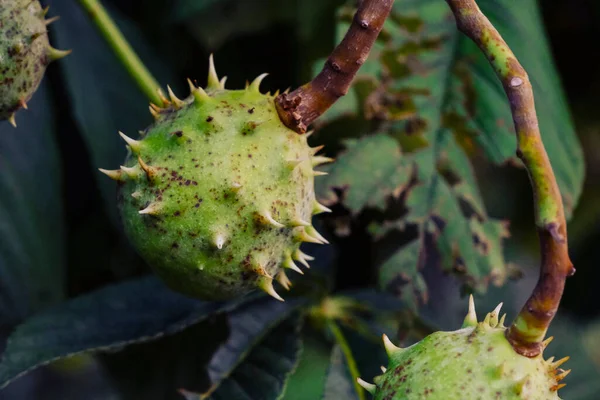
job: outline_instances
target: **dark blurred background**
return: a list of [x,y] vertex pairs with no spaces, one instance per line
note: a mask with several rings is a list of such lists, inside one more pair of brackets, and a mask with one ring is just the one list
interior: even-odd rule
[[[217,69],[228,76],[228,87],[242,87],[247,79],[266,71],[272,73],[264,84],[264,91],[296,86],[311,77],[313,62],[328,55],[334,44],[336,8],[345,2],[341,0],[310,0],[311,7],[289,6],[304,0],[241,0],[205,1],[201,12],[190,12],[177,1],[159,0],[103,0],[106,4],[137,26],[160,60],[149,68],[161,79],[167,75],[174,87],[183,93],[186,76],[196,78],[201,82],[207,71],[206,61],[211,51],[216,53]],[[594,285],[600,281],[600,253],[596,253],[600,240],[600,77],[600,0],[539,0],[554,55],[554,61],[559,71],[586,158],[586,178],[584,192],[569,227],[571,255],[578,272],[568,281],[561,312],[566,317],[557,326],[557,335],[563,332],[563,341],[578,332],[574,324],[600,322],[600,301]],[[141,261],[123,242],[111,224],[111,216],[102,211],[103,206],[96,183],[95,168],[71,116],[72,98],[66,95],[64,77],[55,65],[48,70],[50,87],[56,100],[60,144],[64,165],[80,167],[65,169],[69,266],[85,263],[86,268],[68,268],[68,296],[76,296],[115,281],[147,272]],[[515,259],[524,270],[524,278],[503,291],[494,289],[490,294],[490,304],[508,292],[515,294],[514,307],[518,306],[518,299],[526,297],[537,274],[537,240],[534,232],[529,183],[521,171],[503,167],[489,168],[490,177],[494,177],[495,193],[484,193],[492,214],[510,219],[513,236],[509,245],[509,259]],[[119,399],[108,374],[93,358],[80,357],[28,375],[0,393],[0,399]],[[586,349],[598,369],[589,373],[600,377],[600,328],[586,340],[595,345]],[[344,274],[339,284],[343,288],[360,284],[361,272]],[[78,6],[75,0],[55,0],[43,2],[61,9]],[[436,304],[440,304],[443,291],[432,293],[430,316],[436,319]],[[497,194],[509,192],[520,200],[515,203],[494,201]],[[592,399],[589,393],[577,392],[566,398]],[[162,65],[169,65],[177,74],[171,76]],[[450,321],[440,318],[440,325],[450,325]],[[299,8],[306,15],[297,15]]]

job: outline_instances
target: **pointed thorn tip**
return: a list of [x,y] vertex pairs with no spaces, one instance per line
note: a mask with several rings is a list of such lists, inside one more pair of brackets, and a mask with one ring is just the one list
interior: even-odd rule
[[176,109],[181,109],[185,104],[185,102],[178,98],[173,91],[170,86],[167,86],[167,90],[169,95],[170,101]]
[[213,54],[212,53],[209,57],[209,70],[207,84],[207,88],[212,89],[221,89],[221,85],[216,71]]
[[260,75],[250,84],[249,89],[257,93],[260,93],[260,85],[264,79],[268,76],[268,73],[264,73]]
[[100,168],[98,170],[102,173],[106,175],[110,178],[116,181],[123,181],[122,172],[119,168],[119,170],[108,170]]
[[63,58],[70,54],[71,54],[72,50],[59,50],[50,46],[47,51],[47,56],[50,62],[58,60]]
[[122,132],[120,131],[118,132],[121,137],[127,144],[130,148],[132,152],[138,154],[141,148],[141,141],[135,140],[127,136]]
[[570,358],[571,357],[567,356],[553,363],[554,357],[553,357],[547,361],[550,365],[551,369],[555,370],[568,361]]
[[313,208],[313,215],[315,215],[323,213],[330,213],[333,211],[332,210],[325,206],[321,204],[315,200]]
[[369,383],[365,381],[360,378],[357,378],[357,383],[364,389],[371,394],[374,395],[376,390],[376,385]]
[[284,287],[284,289],[289,291],[292,285],[291,282],[283,270],[282,270],[278,272],[277,277],[278,282]]
[[278,300],[284,302],[284,300],[275,290],[273,286],[273,279],[269,277],[261,277],[259,280],[259,288],[260,288],[269,295]]
[[60,16],[56,16],[45,20],[44,22],[46,26],[47,26],[55,22],[60,19]]
[[474,327],[478,324],[473,295],[469,295],[469,303],[468,312],[464,320],[463,324],[463,328],[468,327]]
[[383,334],[382,337],[385,349],[386,349],[386,353],[390,356],[395,353],[401,350],[403,350],[399,347],[395,346],[386,334]]
[[10,115],[8,119],[9,123],[14,127],[12,128],[17,128],[16,118],[15,117],[15,113],[14,113]]
[[160,204],[158,203],[152,203],[149,205],[144,209],[139,211],[139,214],[144,215],[155,215],[159,214],[160,208]]

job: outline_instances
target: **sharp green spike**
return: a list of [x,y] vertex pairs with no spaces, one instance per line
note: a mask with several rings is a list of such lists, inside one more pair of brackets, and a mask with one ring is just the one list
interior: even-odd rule
[[368,392],[373,395],[375,395],[376,390],[376,386],[365,381],[360,378],[357,378],[357,380],[358,384],[362,387]]
[[293,261],[291,254],[290,255],[288,251],[285,256],[284,260],[282,264],[283,267],[286,268],[290,269],[300,274],[304,274],[304,273]]
[[386,352],[389,358],[390,357],[403,350],[401,348],[394,345],[391,341],[388,336],[384,334],[383,337],[382,335],[384,345]]
[[128,137],[124,133],[119,131],[120,132],[118,132],[121,137],[127,144],[131,150],[134,154],[138,154],[140,152],[141,148],[141,141],[138,141]]
[[60,16],[57,16],[44,20],[44,24],[48,26],[49,25],[59,20],[60,18]]
[[47,56],[49,61],[56,61],[65,57],[71,54],[72,50],[59,50],[54,48],[50,46],[47,51]]
[[156,215],[160,214],[161,209],[161,205],[158,203],[152,203],[142,210],[139,211],[139,214],[144,215]]
[[489,326],[496,328],[499,322],[499,314],[503,303],[500,303],[492,312],[490,315]]
[[214,58],[212,54],[211,53],[209,60],[209,70],[207,84],[207,88],[211,90],[221,90],[222,88],[219,78],[217,74],[214,62]]
[[297,227],[302,226],[306,227],[311,226],[311,223],[307,221],[302,220],[300,217],[296,217],[291,221],[290,225],[293,227]]
[[192,94],[197,104],[201,105],[211,100],[211,97],[205,92],[203,88],[199,87],[192,92]]
[[313,176],[317,177],[318,176],[325,176],[329,174],[326,172],[313,170],[312,172]]
[[124,181],[121,170],[108,170],[100,168],[98,170],[110,178],[116,181]]
[[478,321],[477,320],[473,295],[469,295],[469,305],[468,312],[465,318],[463,323],[462,328],[470,327],[474,327],[477,326]]
[[568,356],[565,357],[555,362],[552,362],[554,358],[553,356],[551,361],[550,359],[547,361],[550,365],[552,370],[555,370],[568,361],[571,358]]
[[140,166],[145,173],[148,179],[148,181],[154,181],[158,176],[158,170],[155,168],[148,165],[144,162],[140,156],[138,156],[137,159]]
[[17,127],[16,118],[15,113],[12,113],[8,118],[9,123],[15,128]]
[[297,241],[302,242],[306,242],[318,244],[323,244],[323,242],[319,239],[315,237],[310,235],[306,232],[305,228],[301,227],[303,228],[296,228],[295,236],[294,236]]
[[315,200],[314,202],[313,209],[313,215],[315,215],[323,213],[329,213],[333,211],[331,210],[325,206],[319,203]]
[[130,178],[138,178],[140,174],[140,170],[134,167],[129,167],[121,166],[120,168],[123,173]]
[[185,102],[180,99],[175,95],[170,86],[167,86],[169,96],[171,104],[176,108],[174,109],[179,109],[185,106]]
[[277,280],[285,289],[289,291],[290,290],[292,285],[291,282],[285,273],[284,270],[280,270],[277,275]]
[[311,159],[313,167],[315,167],[323,164],[330,163],[334,162],[334,159],[332,158],[321,156],[315,156],[311,158]]
[[311,236],[315,238],[322,244],[329,244],[329,242],[312,226],[310,226],[305,228],[306,233]]
[[227,80],[227,76],[223,77],[219,82],[219,86],[221,90],[225,90],[225,85]]
[[277,300],[283,302],[284,300],[275,290],[273,286],[273,279],[269,277],[260,277],[257,282],[258,287],[266,293]]
[[260,93],[260,86],[262,82],[268,75],[267,73],[264,73],[260,75],[250,84],[249,90],[255,91],[256,93]]

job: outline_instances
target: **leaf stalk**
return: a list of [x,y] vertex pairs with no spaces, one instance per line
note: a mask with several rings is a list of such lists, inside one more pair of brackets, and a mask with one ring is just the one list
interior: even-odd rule
[[360,400],[365,400],[365,391],[357,382],[357,380],[360,376],[358,368],[350,346],[343,334],[341,329],[333,319],[326,321],[329,329],[333,335],[336,343],[339,345],[347,364],[355,390]]
[[79,0],[80,3],[114,52],[129,74],[135,81],[138,86],[152,103],[160,105],[163,103],[159,95],[160,86],[133,49],[99,0]]

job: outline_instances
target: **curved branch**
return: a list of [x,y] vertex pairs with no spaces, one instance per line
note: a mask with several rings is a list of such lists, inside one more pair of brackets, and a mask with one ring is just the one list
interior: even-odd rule
[[533,357],[541,353],[544,347],[543,341],[549,326],[557,311],[563,292],[566,278],[575,272],[568,254],[566,223],[560,191],[540,134],[535,107],[532,87],[526,72],[499,33],[490,22],[481,12],[474,0],[446,0],[456,18],[458,29],[474,41],[485,54],[499,77],[509,100],[518,142],[517,156],[522,160],[528,172],[533,189],[536,221],[540,241],[541,261],[541,268],[539,280],[530,297],[507,332],[507,337],[517,352],[528,357]]
[[308,126],[328,109],[341,97],[346,94],[356,73],[365,61],[391,10],[394,0],[362,0],[346,35],[342,41],[334,50],[326,62],[321,72],[310,82],[288,94],[281,94],[275,100],[276,105],[280,118],[285,125],[301,134],[306,132]]

